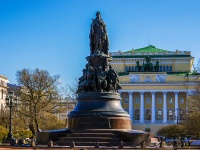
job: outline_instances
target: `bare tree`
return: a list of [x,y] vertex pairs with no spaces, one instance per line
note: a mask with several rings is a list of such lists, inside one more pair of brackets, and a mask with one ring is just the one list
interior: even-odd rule
[[78,81],[78,79],[75,79],[75,81],[72,85],[68,84],[67,83],[66,87],[61,87],[61,91],[63,99],[65,99],[74,103],[75,106],[77,102],[76,98],[77,98]]
[[198,139],[200,136],[200,83],[198,83],[198,84],[192,92],[192,94],[189,99],[188,104],[188,114],[187,118],[184,123],[185,127],[186,125],[187,134],[190,135],[196,136]]
[[35,70],[24,69],[20,71],[17,71],[17,74],[16,74],[18,85],[21,86],[20,95],[20,104],[21,104],[18,109],[18,112],[25,118],[23,118],[33,135],[38,131],[40,130],[40,127],[42,122],[41,120],[46,118],[48,115],[48,113],[52,114],[56,114],[60,110],[59,91],[57,87],[58,87],[59,83],[59,77],[58,75],[54,76],[51,76],[48,71],[44,70],[40,70],[36,68]]

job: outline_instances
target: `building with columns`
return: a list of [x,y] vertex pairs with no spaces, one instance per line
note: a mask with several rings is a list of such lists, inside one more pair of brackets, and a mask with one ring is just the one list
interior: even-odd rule
[[113,60],[111,64],[115,70],[117,70],[122,88],[119,92],[120,92],[122,100],[121,103],[123,108],[129,113],[132,120],[133,125],[133,129],[147,131],[154,133],[156,135],[157,130],[161,127],[171,124],[176,124],[180,122],[183,118],[182,116],[187,113],[188,98],[195,86],[199,83],[200,75],[191,73],[192,71],[191,69],[194,61],[194,57],[192,57],[190,51],[170,51],[156,48],[156,47],[151,45],[146,47],[138,49],[125,52],[117,52],[109,53]]

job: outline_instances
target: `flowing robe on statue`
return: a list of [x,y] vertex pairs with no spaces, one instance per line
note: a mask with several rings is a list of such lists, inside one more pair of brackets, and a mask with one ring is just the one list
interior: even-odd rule
[[106,29],[106,25],[102,19],[101,20],[100,16],[97,16],[92,22],[90,32],[90,49],[91,54],[93,54],[98,51],[102,52],[107,55],[108,55],[109,44],[108,37]]

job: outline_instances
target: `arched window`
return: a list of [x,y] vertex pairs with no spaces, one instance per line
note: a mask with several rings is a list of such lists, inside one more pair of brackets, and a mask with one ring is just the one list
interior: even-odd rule
[[146,110],[146,120],[151,120],[151,110]]
[[158,109],[157,112],[157,120],[162,120],[162,114],[163,114],[161,109]]
[[138,109],[136,109],[135,112],[135,120],[140,120],[140,113]]

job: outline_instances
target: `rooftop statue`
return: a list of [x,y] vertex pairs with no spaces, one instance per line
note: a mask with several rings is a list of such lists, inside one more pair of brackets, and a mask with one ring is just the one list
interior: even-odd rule
[[135,69],[136,67],[136,72],[151,72],[156,71],[154,72],[159,72],[159,61],[156,61],[156,63],[153,67],[153,64],[152,64],[150,56],[146,56],[145,59],[146,62],[145,63],[143,59],[143,63],[142,67],[139,63],[139,61],[136,62],[136,66]]
[[99,11],[96,13],[96,17],[97,18],[93,19],[91,26],[90,33],[90,54],[93,54],[97,52],[98,51],[102,52],[107,55],[108,55],[109,43],[106,27],[106,26],[105,22],[101,19],[101,15]]

